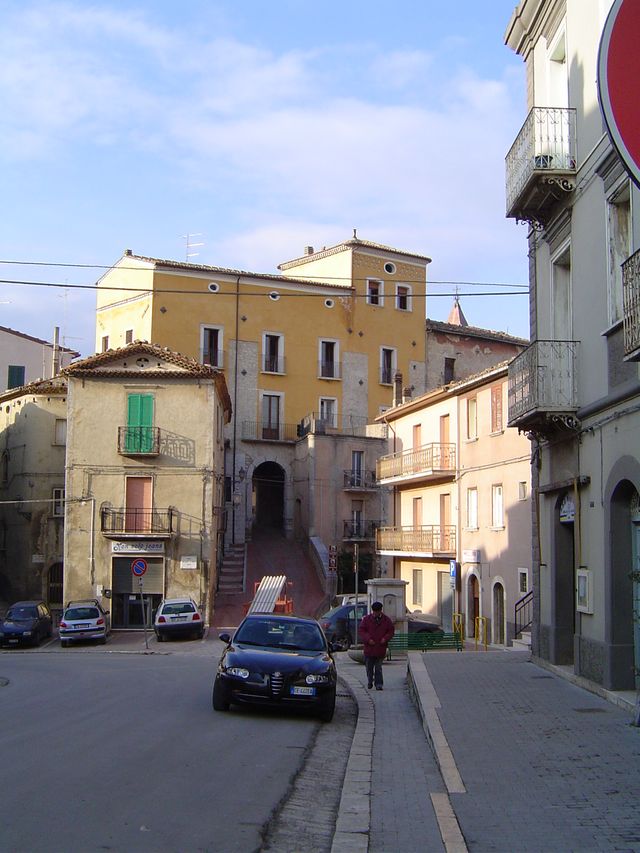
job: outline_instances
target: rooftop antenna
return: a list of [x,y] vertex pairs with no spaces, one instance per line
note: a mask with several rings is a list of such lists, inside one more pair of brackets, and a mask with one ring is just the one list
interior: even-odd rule
[[203,233],[198,233],[192,234],[188,233],[184,235],[181,235],[181,239],[185,240],[185,259],[188,264],[190,258],[199,256],[199,252],[190,251],[194,248],[203,246],[205,242],[192,242],[192,238],[200,237]]

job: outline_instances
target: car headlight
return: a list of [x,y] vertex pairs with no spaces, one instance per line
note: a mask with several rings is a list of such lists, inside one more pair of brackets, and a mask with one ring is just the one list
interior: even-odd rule
[[329,679],[328,675],[324,674],[310,674],[306,676],[305,680],[307,684],[313,684],[328,683]]
[[245,668],[241,667],[232,666],[225,670],[226,674],[245,679],[249,678],[249,670]]

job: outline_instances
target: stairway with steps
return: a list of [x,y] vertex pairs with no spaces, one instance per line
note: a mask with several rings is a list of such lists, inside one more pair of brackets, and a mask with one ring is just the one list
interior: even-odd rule
[[244,544],[227,546],[224,554],[219,577],[218,590],[218,594],[236,594],[245,592],[245,565],[246,547]]
[[513,639],[513,643],[512,648],[515,650],[520,651],[524,650],[531,651],[531,631],[522,631],[518,637]]

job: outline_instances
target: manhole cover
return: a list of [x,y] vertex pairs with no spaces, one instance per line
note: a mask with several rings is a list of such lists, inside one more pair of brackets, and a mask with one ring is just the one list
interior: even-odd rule
[[0,687],[3,687],[8,685],[9,683],[9,679],[2,677],[0,677]]
[[576,708],[575,711],[579,713],[586,713],[590,714],[599,713],[608,713],[607,709],[601,708]]

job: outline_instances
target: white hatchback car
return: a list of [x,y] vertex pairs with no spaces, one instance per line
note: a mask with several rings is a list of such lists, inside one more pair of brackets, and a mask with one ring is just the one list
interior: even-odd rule
[[88,599],[90,600],[70,601],[66,606],[59,624],[59,636],[62,647],[67,647],[72,641],[95,640],[104,645],[111,630],[110,614],[104,610],[97,599]]
[[154,630],[159,642],[169,637],[192,636],[202,640],[204,635],[205,627],[201,614],[195,602],[189,598],[176,598],[172,599],[163,599],[156,612],[154,624]]

